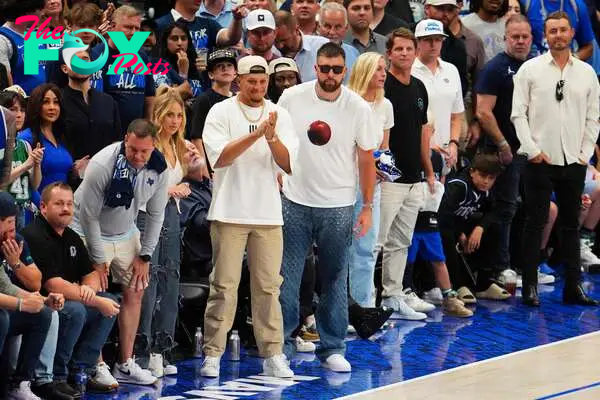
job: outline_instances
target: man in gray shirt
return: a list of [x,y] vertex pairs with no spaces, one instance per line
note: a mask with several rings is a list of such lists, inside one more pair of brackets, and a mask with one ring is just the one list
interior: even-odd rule
[[[164,216],[164,211],[168,199],[167,186],[166,162],[163,156],[154,146],[157,135],[155,127],[149,120],[136,119],[129,126],[124,141],[109,145],[94,156],[87,167],[83,181],[75,194],[75,212],[72,228],[84,238],[96,270],[100,273],[103,291],[108,287],[108,274],[112,273],[113,282],[122,285],[123,300],[119,317],[119,332],[120,336],[119,361],[113,368],[113,375],[119,382],[151,385],[156,381],[149,371],[141,369],[133,359],[133,348],[140,317],[141,301],[149,279],[149,262],[159,238]],[[135,221],[139,210],[144,208],[146,213],[146,228],[141,240]]]

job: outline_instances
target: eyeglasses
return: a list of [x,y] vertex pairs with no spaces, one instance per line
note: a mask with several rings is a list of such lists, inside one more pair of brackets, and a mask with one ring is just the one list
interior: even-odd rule
[[562,101],[564,97],[564,89],[565,81],[563,80],[561,80],[557,82],[555,92],[555,97],[558,102]]
[[318,66],[318,67],[321,73],[326,74],[327,74],[331,71],[332,71],[337,75],[341,74],[344,70],[345,67],[343,66],[320,65],[319,65]]

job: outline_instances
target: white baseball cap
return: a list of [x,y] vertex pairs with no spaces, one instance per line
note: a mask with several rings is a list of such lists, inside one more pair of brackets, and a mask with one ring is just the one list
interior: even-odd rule
[[238,69],[237,71],[238,75],[242,75],[254,73],[260,73],[269,74],[269,67],[265,59],[260,56],[251,55],[240,58],[237,65]]
[[457,6],[457,1],[455,0],[426,0],[425,5],[438,6],[446,5],[450,5]]
[[296,63],[293,59],[284,57],[280,57],[273,60],[269,63],[270,74],[273,74],[277,72],[286,71],[292,71],[297,73],[299,72]]
[[268,10],[261,9],[257,9],[252,11],[247,15],[246,20],[246,24],[247,30],[252,30],[263,27],[273,30],[277,29],[273,14]]
[[415,38],[421,38],[431,36],[443,36],[447,37],[448,35],[444,33],[443,25],[440,21],[432,19],[424,19],[419,22],[416,26],[415,31]]

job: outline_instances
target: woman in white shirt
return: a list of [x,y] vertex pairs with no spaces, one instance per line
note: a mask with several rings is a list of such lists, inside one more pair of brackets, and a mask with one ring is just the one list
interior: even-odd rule
[[[394,117],[392,104],[384,95],[384,86],[386,78],[386,64],[383,56],[374,52],[368,52],[359,56],[351,72],[348,88],[357,93],[370,104],[374,116],[373,120],[375,124],[372,131],[380,150],[388,150],[389,132],[394,124]],[[362,307],[375,307],[374,269],[377,257],[375,249],[379,229],[380,209],[380,183],[378,182],[374,193],[372,217],[374,221],[369,232],[361,238],[354,237],[350,253],[349,280],[350,293],[354,300]],[[360,189],[357,193],[357,199],[354,210],[354,217],[355,221],[363,206]]]
[[[177,374],[177,368],[169,363],[170,351],[174,346],[174,334],[178,310],[180,250],[179,200],[191,194],[188,183],[181,183],[186,173],[187,163],[186,155],[187,151],[184,135],[186,122],[184,102],[175,88],[160,86],[157,91],[153,109],[152,121],[158,128],[158,140],[156,146],[166,159],[168,172],[168,188],[169,200],[166,207],[161,235],[151,260],[151,277],[149,285],[144,294],[137,341],[138,355],[143,361],[150,349],[149,369],[155,377]],[[144,227],[144,214],[141,210],[137,225],[142,232]]]

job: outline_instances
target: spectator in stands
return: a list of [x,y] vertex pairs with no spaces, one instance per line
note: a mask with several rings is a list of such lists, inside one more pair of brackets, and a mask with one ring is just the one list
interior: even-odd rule
[[373,21],[373,0],[344,0],[344,6],[347,10],[348,20],[350,28],[345,37],[345,41],[350,44],[358,50],[360,54],[371,51],[384,55],[386,50],[386,37],[375,32],[370,28]]
[[157,26],[155,21],[151,19],[146,19],[142,21],[140,27],[140,31],[143,32],[150,32],[150,33],[143,45],[142,48],[150,57],[155,57],[157,49],[156,48],[158,37]]
[[44,5],[41,16],[42,19],[51,18],[49,25],[50,29],[60,26],[65,26],[64,12],[62,0],[44,0]]
[[600,90],[597,77],[592,67],[572,56],[570,46],[575,33],[567,13],[559,11],[549,15],[545,22],[545,34],[551,51],[525,62],[514,77],[514,89],[511,118],[521,145],[519,153],[527,156],[528,162],[523,173],[526,217],[521,258],[523,277],[523,303],[532,306],[540,306],[537,290],[537,275],[538,253],[530,250],[539,248],[542,230],[548,214],[548,205],[552,190],[554,189],[560,214],[561,243],[564,255],[566,280],[563,292],[563,302],[568,304],[597,305],[596,301],[587,296],[581,285],[579,229],[579,215],[587,162],[592,157],[600,126],[598,122]]
[[234,18],[234,11],[233,13],[234,6],[231,0],[206,0],[201,3],[199,8],[195,15],[198,17],[215,20],[223,28],[229,27]]
[[348,28],[348,23],[347,12],[343,5],[333,2],[323,4],[319,11],[319,20],[318,31],[320,35],[341,46],[346,54],[346,67],[347,71],[344,80],[345,84],[349,81],[350,72],[359,54],[358,50],[354,47],[344,42]]
[[[119,357],[113,369],[113,376],[120,382],[150,385],[157,381],[150,371],[141,369],[133,358],[133,348],[139,321],[142,298],[149,281],[149,263],[160,235],[167,199],[167,166],[164,156],[153,146],[157,137],[155,128],[151,122],[139,119],[133,121],[128,128],[124,141],[111,144],[91,158],[82,183],[75,194],[75,210],[72,227],[86,242],[94,268],[101,275],[101,289],[106,291],[110,272],[114,283],[122,287],[123,298],[119,320]],[[135,225],[135,218],[144,205],[146,210],[145,231],[140,244],[140,235]]]
[[[65,63],[61,56],[61,73],[68,77],[68,85],[61,90],[66,117],[65,142],[74,158],[80,161],[76,164],[77,174],[72,176],[70,184],[76,189],[83,178],[87,166],[91,157],[108,145],[122,139],[121,123],[118,105],[110,95],[98,91],[91,87],[90,75],[81,75],[72,71]],[[83,60],[90,60],[89,51],[85,50],[74,54]]]
[[80,237],[68,227],[73,218],[73,191],[68,185],[57,182],[47,186],[42,193],[41,208],[41,215],[22,232],[31,249],[33,259],[41,272],[38,283],[42,286],[42,292],[62,293],[66,299],[64,306],[59,312],[59,331],[53,370],[58,387],[68,389],[64,384],[69,377],[82,370],[90,376],[88,387],[91,391],[109,392],[115,390],[119,385],[104,362],[97,363],[98,358],[112,328],[120,308],[113,295],[101,292],[100,275],[94,270],[85,245]]
[[518,0],[509,0],[508,4],[508,8],[506,13],[503,18],[507,21],[512,15],[521,14],[522,14],[521,10],[521,6]]
[[[237,63],[240,77],[240,91],[237,96],[219,103],[212,108],[207,117],[203,137],[208,157],[215,170],[215,190],[208,217],[211,222],[214,267],[210,280],[210,293],[204,319],[204,361],[200,372],[203,377],[219,377],[219,361],[224,352],[228,332],[232,326],[244,253],[247,246],[251,286],[253,328],[260,354],[264,358],[263,373],[268,376],[291,378],[294,374],[289,367],[282,352],[283,340],[281,308],[278,298],[282,279],[280,273],[283,248],[281,198],[276,179],[277,171],[282,170],[288,174],[292,173],[297,140],[290,117],[284,109],[264,99],[267,90],[269,69],[265,60],[258,56],[245,56]],[[262,185],[256,185],[254,180],[247,179],[249,173]]]
[[[373,114],[373,124],[371,131],[377,145],[377,149],[388,150],[390,129],[394,126],[394,116],[392,103],[384,95],[384,86],[386,78],[386,65],[384,56],[374,52],[367,52],[359,56],[351,73],[348,88],[358,94],[369,103]],[[378,180],[373,195],[372,213],[373,224],[370,230],[363,236],[359,238],[353,238],[349,256],[349,292],[353,299],[362,307],[375,307],[374,271],[377,258],[376,244],[380,225],[380,207],[381,189],[380,184]],[[354,206],[354,217],[355,223],[363,207],[362,193],[358,189],[357,194],[357,200]]]
[[8,21],[0,27],[0,61],[7,69],[11,75],[13,83],[21,86],[29,96],[35,87],[47,81],[46,72],[46,64],[44,61],[40,62],[38,73],[33,75],[25,74],[24,69],[24,34],[31,26],[33,22],[17,25],[15,22],[18,17],[25,15],[40,15],[41,11],[44,6],[44,0],[11,0],[3,3],[0,7],[0,14]]
[[[189,184],[181,182],[187,173],[188,162],[186,145],[184,137],[186,124],[185,105],[175,88],[159,87],[153,113],[153,122],[157,127],[158,138],[156,147],[164,156],[167,162],[169,200],[166,205],[160,238],[151,259],[151,273],[149,285],[144,294],[138,331],[144,337],[150,353],[148,368],[156,378],[166,375],[177,375],[177,368],[172,361],[171,351],[175,345],[175,328],[178,309],[180,265],[181,261],[179,213],[179,200],[186,197],[191,193]],[[146,212],[141,210],[138,217],[138,226],[142,235],[144,235]]]
[[413,5],[406,0],[390,0],[385,8],[385,12],[390,14],[412,25],[419,21],[415,19],[415,17],[412,9]]
[[[493,269],[489,261],[489,255],[495,253],[498,239],[494,226],[496,222],[492,197],[490,193],[496,178],[502,173],[503,167],[496,155],[477,155],[471,166],[464,169],[454,178],[450,179],[446,184],[445,192],[439,210],[439,225],[448,269],[452,283],[457,288],[458,299],[466,303],[472,303],[476,301],[471,289],[474,289],[476,298],[495,300],[505,300],[511,297],[509,293],[494,282]],[[468,260],[468,265],[461,265],[459,252],[465,255]],[[477,271],[476,279],[466,270],[470,268]]]
[[[121,122],[120,132],[124,132],[133,120],[150,115],[155,94],[154,79],[152,74],[143,75],[133,73],[133,67],[121,68],[121,74],[107,75],[109,69],[114,62],[109,62],[99,71],[92,75],[92,87],[97,90],[111,95],[118,105]],[[121,6],[112,14],[111,31],[123,32],[127,40],[131,40],[136,31],[140,30],[142,12],[130,6]],[[111,38],[107,38],[109,60],[115,60],[113,57],[121,53]],[[91,59],[96,60],[105,50],[104,44],[100,43],[91,50]],[[139,56],[146,66],[150,60],[148,56],[144,51],[140,49]]]
[[590,165],[588,165],[583,194],[589,196],[590,204],[586,209],[582,208],[581,214],[579,219],[580,223],[580,245],[581,263],[583,267],[596,266],[600,266],[600,259],[592,251],[596,241],[596,237],[595,230],[600,220],[600,172]]
[[12,157],[15,146],[16,134],[16,130],[15,115],[11,111],[0,105],[0,190],[4,190],[12,169]]
[[290,11],[296,18],[301,32],[306,35],[317,35],[317,26],[318,26],[316,18],[320,8],[319,1],[315,0],[293,0]]
[[319,48],[329,40],[318,36],[306,35],[302,33],[298,25],[296,18],[287,11],[278,11],[275,13],[276,31],[276,40],[275,45],[281,52],[283,56],[294,59],[297,65],[302,81],[307,82],[315,79],[315,69],[316,55]]
[[[10,379],[10,384],[6,398],[11,400],[30,399],[38,399],[31,391],[30,381],[35,380],[35,372],[41,352],[47,337],[52,319],[52,309],[57,310],[62,309],[64,302],[64,296],[52,293],[47,297],[41,296],[37,291],[33,292],[22,289],[11,282],[3,266],[0,270],[0,350],[4,347],[7,338],[11,336],[22,335],[22,344],[16,372]],[[17,211],[15,200],[7,192],[0,192],[0,229],[2,245],[0,253],[0,264],[7,263],[9,268],[13,271],[23,268],[28,268],[32,263],[23,241],[18,244],[15,229],[15,219]],[[7,376],[3,376],[3,381],[9,380]]]
[[269,80],[270,80],[267,93],[269,98],[272,102],[277,103],[284,90],[301,83],[299,72],[295,62],[289,58],[282,57],[270,62],[269,66],[270,74]]
[[373,19],[370,25],[371,29],[376,33],[386,36],[394,30],[401,27],[410,28],[410,25],[404,21],[390,13],[386,13],[385,9],[390,0],[374,0],[373,5]]
[[154,75],[155,89],[162,85],[166,85],[172,87],[176,87],[179,94],[184,101],[195,98],[207,89],[194,62],[197,57],[186,22],[178,21],[172,24],[163,30],[161,39],[158,45],[158,57],[168,62],[171,67],[169,71],[166,75],[159,73]]
[[[103,14],[102,10],[95,4],[91,3],[78,3],[65,13],[66,28],[71,32],[74,32],[83,29],[88,29],[97,31],[102,22]],[[81,32],[74,35],[82,39],[82,42],[87,45],[91,45],[96,40],[96,36],[89,32]]]
[[77,170],[82,164],[82,160],[78,160],[74,163],[72,156],[66,146],[65,137],[65,112],[61,93],[56,85],[49,83],[38,86],[34,89],[28,101],[26,129],[19,134],[18,138],[24,140],[33,148],[44,147],[44,156],[41,163],[42,179],[38,190],[42,191],[48,184],[58,181],[68,183],[73,169]]
[[246,55],[257,55],[263,57],[268,62],[280,56],[273,51],[276,35],[276,28],[274,16],[269,10],[257,9],[249,13],[245,20],[247,32],[247,43],[249,48],[244,50]]
[[505,22],[503,18],[508,9],[509,0],[471,0],[470,5],[470,9],[471,13],[462,18],[462,23],[478,35],[483,41],[486,54],[485,63],[504,50],[504,43]]

